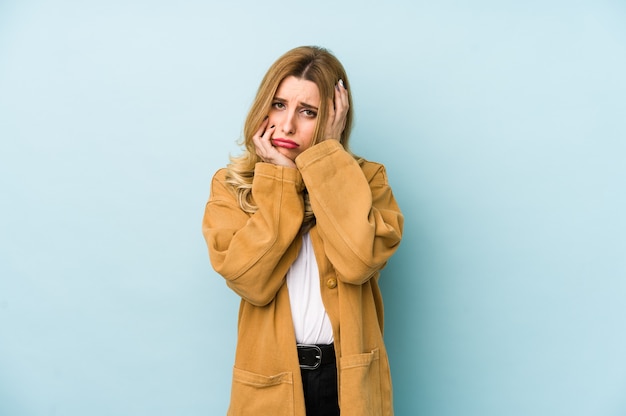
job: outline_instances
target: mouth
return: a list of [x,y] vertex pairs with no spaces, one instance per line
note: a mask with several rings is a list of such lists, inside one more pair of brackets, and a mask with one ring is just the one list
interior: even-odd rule
[[275,138],[271,140],[272,144],[277,147],[281,147],[289,149],[294,149],[300,146],[296,143],[290,140],[281,138]]

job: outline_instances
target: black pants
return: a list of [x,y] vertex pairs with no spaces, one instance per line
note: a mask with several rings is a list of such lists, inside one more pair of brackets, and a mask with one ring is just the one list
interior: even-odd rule
[[322,364],[319,368],[313,370],[301,369],[307,416],[339,416],[340,414],[338,403],[337,374],[336,363]]

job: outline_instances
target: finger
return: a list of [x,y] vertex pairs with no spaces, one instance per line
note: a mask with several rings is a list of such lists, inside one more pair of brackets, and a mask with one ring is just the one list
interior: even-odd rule
[[[327,123],[326,121],[327,127],[327,131],[332,131],[334,127],[336,120],[336,116],[337,114],[335,106],[336,97],[333,97],[328,99],[328,110]],[[335,94],[336,96],[336,91]]]
[[337,101],[336,108],[339,112],[347,112],[349,105],[349,98],[347,89],[342,79],[340,79],[338,83],[338,88],[337,86],[335,97],[336,95],[336,103]]
[[342,87],[339,95],[341,104],[339,105],[337,117],[340,123],[341,127],[342,133],[346,125],[348,112],[350,107],[348,91]]
[[264,133],[269,122],[268,117],[266,117],[261,123],[259,127],[253,136],[253,141],[255,137],[261,138]]
[[341,120],[343,125],[345,123],[345,116],[347,115],[349,107],[349,97],[348,92],[344,85],[342,80],[339,80],[336,87],[334,97],[335,117],[337,121]]
[[338,114],[335,108],[335,98],[328,98],[328,113],[326,122],[325,135],[325,139],[332,139],[339,140],[340,138],[342,129],[340,125],[340,121],[338,118]]
[[257,155],[263,159],[267,151],[267,142],[264,138],[264,136],[267,132],[267,126],[269,122],[267,116],[262,122],[259,128],[253,136],[252,140],[255,146]]
[[336,98],[337,92],[335,91],[334,97],[328,99],[328,123],[332,123],[334,121],[336,113]]
[[259,137],[263,136],[263,132],[264,133],[268,123],[270,122],[268,117],[266,115],[265,117],[261,123],[258,130],[257,130],[255,135],[259,136]]
[[261,136],[257,136],[254,142],[256,147],[257,154],[265,161],[272,161],[276,154],[278,152],[271,142],[271,138],[275,130],[275,126],[273,125],[266,129]]
[[272,125],[265,130],[261,137],[266,144],[267,142],[270,146],[274,146],[271,143],[271,139],[275,130],[275,125]]

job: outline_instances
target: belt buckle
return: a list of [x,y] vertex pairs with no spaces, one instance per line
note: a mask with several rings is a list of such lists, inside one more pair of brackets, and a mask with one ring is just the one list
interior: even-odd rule
[[314,344],[297,344],[297,348],[302,349],[311,349],[316,351],[316,356],[315,354],[316,362],[313,364],[300,364],[300,368],[308,370],[314,370],[320,367],[322,360],[322,351],[320,347]]

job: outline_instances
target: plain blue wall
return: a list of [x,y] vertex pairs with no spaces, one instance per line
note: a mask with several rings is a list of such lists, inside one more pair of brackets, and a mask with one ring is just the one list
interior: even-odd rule
[[377,1],[317,2],[9,1],[0,4],[0,416],[217,415],[226,411],[235,342],[238,299],[211,269],[199,227],[212,175],[236,151],[245,114],[266,68],[284,51],[306,43],[327,46],[342,60],[350,75],[357,116],[352,148],[364,157],[385,163],[397,197],[406,215],[405,241],[383,274],[388,343],[394,377],[396,413],[401,416],[483,416],[626,415],[626,47],[626,5],[617,1],[441,1]]

